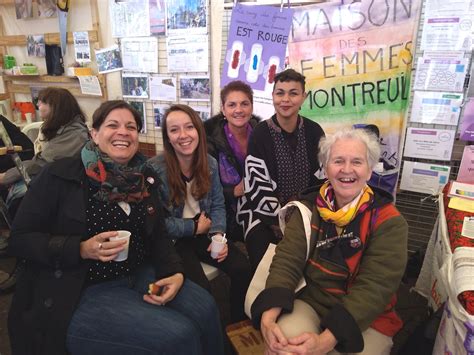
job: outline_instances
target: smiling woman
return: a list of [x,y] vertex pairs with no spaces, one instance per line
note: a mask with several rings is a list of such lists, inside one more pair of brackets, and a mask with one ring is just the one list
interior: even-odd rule
[[[361,129],[339,131],[321,140],[319,158],[329,180],[304,192],[301,196],[301,202],[312,209],[311,226],[311,245],[308,259],[302,218],[299,212],[291,214],[283,239],[279,244],[272,262],[265,290],[260,293],[251,307],[252,317],[256,326],[260,326],[266,345],[266,354],[287,353],[333,353],[333,349],[342,353],[358,353],[366,355],[389,355],[392,345],[392,337],[402,326],[402,322],[394,310],[396,299],[395,294],[404,271],[407,257],[407,224],[393,204],[393,197],[383,190],[367,185],[372,169],[378,160],[380,149],[378,139]],[[295,295],[295,289],[302,273],[308,286]]]
[[[163,209],[158,190],[158,177],[146,162],[146,158],[138,150],[138,130],[142,127],[139,113],[126,102],[118,100],[103,103],[93,115],[93,141],[89,141],[78,156],[58,161],[46,167],[37,177],[23,200],[13,225],[10,240],[10,252],[24,260],[24,270],[19,277],[9,316],[9,332],[14,354],[50,354],[68,353],[75,354],[160,353],[205,354],[223,354],[223,344],[217,308],[211,296],[192,282],[184,279],[184,267],[166,234]],[[147,293],[151,285],[159,287],[162,292],[158,295]],[[120,231],[126,231],[130,239],[116,239]],[[125,259],[118,256],[125,252]]]
[[177,104],[170,107],[165,113],[162,124],[164,155],[153,158],[149,162],[160,177],[161,197],[164,202],[167,215],[165,220],[169,238],[175,240],[175,248],[182,258],[187,278],[210,291],[210,284],[199,262],[205,262],[227,273],[231,280],[231,321],[236,322],[245,319],[243,308],[245,295],[250,281],[250,267],[246,256],[232,243],[227,243],[217,255],[210,254],[210,238],[214,234],[226,233],[226,218],[223,192],[216,160],[208,154],[204,126],[197,113],[189,106]]

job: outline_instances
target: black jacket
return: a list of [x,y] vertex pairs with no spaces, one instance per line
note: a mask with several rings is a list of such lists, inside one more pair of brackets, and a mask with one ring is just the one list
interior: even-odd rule
[[[206,131],[208,147],[208,153],[212,156],[219,162],[219,154],[224,153],[228,161],[236,170],[242,179],[244,176],[244,171],[238,162],[226,137],[224,127],[226,120],[223,114],[219,112],[219,114],[204,122],[204,126]],[[232,206],[236,205],[237,201],[234,195],[234,189],[235,185],[223,185],[223,190],[226,207],[226,212],[227,232],[231,238],[239,240],[243,238],[242,229],[237,223],[235,218],[236,212]],[[249,121],[252,128],[256,126],[261,119],[260,117],[253,115]]]
[[[87,239],[85,216],[88,196],[88,184],[83,165],[80,157],[62,159],[46,166],[34,180],[23,200],[13,224],[9,245],[10,253],[24,260],[10,309],[8,323],[13,354],[45,354],[50,355],[66,353],[66,333],[69,323],[80,297],[89,264],[87,260],[81,259],[79,251],[80,242]],[[146,220],[147,246],[151,250],[152,262],[158,279],[183,271],[183,266],[168,238],[162,238],[165,231],[156,185],[159,180],[151,169],[147,169],[145,177],[153,176],[154,182],[149,188],[150,196],[144,201],[147,212]]]

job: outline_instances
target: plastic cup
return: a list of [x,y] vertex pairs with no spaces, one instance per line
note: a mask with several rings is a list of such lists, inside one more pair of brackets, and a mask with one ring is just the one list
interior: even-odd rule
[[126,239],[127,241],[125,248],[125,249],[118,253],[117,257],[113,260],[117,262],[125,261],[128,257],[129,248],[129,244],[131,233],[131,232],[124,230],[119,230],[117,236],[109,238],[112,241],[121,240]]
[[221,252],[225,245],[226,244],[227,240],[223,234],[216,234],[210,239],[212,240],[211,245],[211,257],[215,259],[217,258],[219,253]]

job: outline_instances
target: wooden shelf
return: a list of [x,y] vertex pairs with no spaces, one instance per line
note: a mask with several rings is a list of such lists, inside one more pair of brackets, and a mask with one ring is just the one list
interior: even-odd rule
[[[0,46],[27,46],[27,35],[4,35],[0,37]],[[45,33],[44,36],[45,44],[55,44],[60,45],[60,33]],[[89,37],[89,43],[95,43],[99,41],[98,36],[98,31],[94,30],[88,31]],[[73,32],[67,32],[67,44],[73,44]]]
[[79,81],[77,77],[63,76],[35,75],[2,75],[6,86],[6,91],[11,94],[31,94],[31,87],[43,87],[54,86],[63,87],[69,90],[73,95],[78,97],[95,98],[102,100],[107,100],[107,94],[105,83],[105,79],[103,75],[98,75],[98,77],[101,87],[103,95],[101,96],[82,94]]

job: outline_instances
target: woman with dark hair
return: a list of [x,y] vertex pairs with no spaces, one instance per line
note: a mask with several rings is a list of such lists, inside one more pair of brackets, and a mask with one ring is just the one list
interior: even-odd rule
[[[146,163],[146,159],[138,150],[138,134],[142,125],[139,113],[126,102],[119,100],[103,103],[93,114],[92,140],[83,147],[79,156],[60,160],[45,167],[32,183],[17,214],[11,233],[10,252],[25,260],[17,285],[9,315],[9,331],[13,353],[18,354],[210,354],[223,354],[223,344],[217,307],[211,296],[189,280],[185,280],[183,266],[166,233],[163,210],[159,196],[159,179]],[[131,232],[130,240],[114,240],[120,230]],[[115,261],[118,254],[128,248],[128,258]]]
[[200,263],[201,261],[214,266],[227,273],[231,280],[231,317],[234,322],[245,318],[243,310],[245,296],[250,279],[250,268],[246,256],[232,243],[227,244],[215,259],[210,256],[210,236],[217,233],[224,233],[226,229],[225,206],[216,159],[208,155],[204,127],[197,113],[187,105],[173,105],[166,111],[162,124],[164,155],[153,158],[149,161],[161,179],[161,195],[167,211],[166,225],[169,237],[176,240],[175,247],[183,260],[187,277],[207,289],[211,289]]
[[221,184],[222,182],[226,206],[227,236],[230,241],[243,241],[243,228],[236,222],[237,202],[238,198],[244,195],[244,185],[243,180],[245,159],[247,155],[247,147],[250,136],[254,128],[261,119],[253,114],[253,92],[250,86],[240,81],[232,81],[221,90],[221,113],[204,122],[204,126],[207,134],[208,152],[218,161]]
[[[34,143],[35,149],[35,156],[30,160],[23,161],[27,172],[30,176],[38,174],[42,167],[48,163],[65,157],[69,157],[78,153],[89,137],[88,129],[85,123],[85,117],[76,99],[67,89],[51,87],[43,89],[39,92],[38,101],[40,116],[44,121],[42,125],[37,139]],[[4,173],[0,174],[0,184],[5,185],[10,185],[20,180],[21,175],[16,167],[8,170]]]

